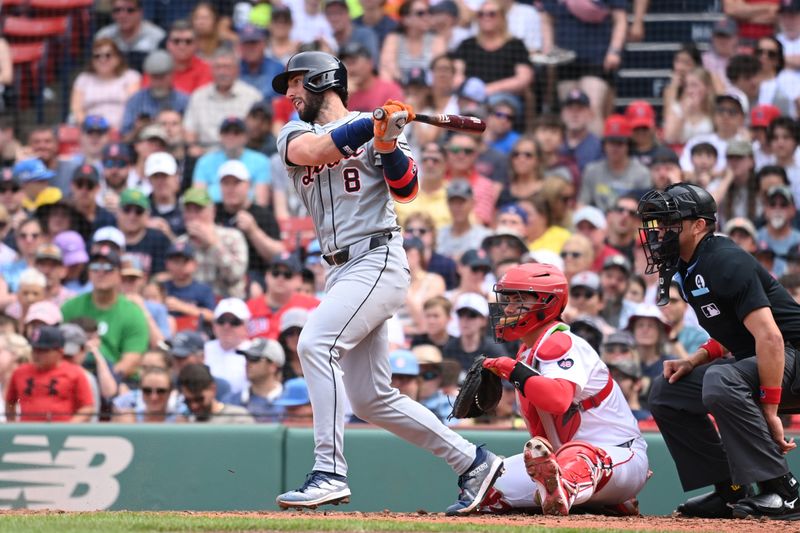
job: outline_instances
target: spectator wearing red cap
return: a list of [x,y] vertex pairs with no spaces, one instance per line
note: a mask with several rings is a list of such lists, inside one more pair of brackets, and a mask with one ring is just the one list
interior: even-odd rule
[[608,117],[605,122],[603,138],[603,148],[606,158],[588,165],[584,173],[578,200],[584,204],[590,204],[599,208],[605,212],[612,208],[616,198],[629,192],[647,189],[651,184],[649,171],[638,159],[630,157],[632,128],[626,116],[616,114]]
[[772,153],[767,138],[767,130],[770,124],[773,120],[781,115],[781,111],[777,106],[766,104],[760,104],[753,108],[750,114],[750,132],[753,143],[753,152],[756,168],[760,168],[769,163],[772,157]]
[[637,100],[630,103],[626,109],[625,116],[629,122],[632,129],[632,136],[631,155],[636,158],[644,165],[649,167],[652,161],[653,156],[659,145],[656,135],[656,127],[655,112],[652,106],[647,102],[643,100]]

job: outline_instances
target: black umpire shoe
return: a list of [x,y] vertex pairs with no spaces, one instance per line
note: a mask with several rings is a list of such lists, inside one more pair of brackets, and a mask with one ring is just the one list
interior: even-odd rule
[[795,520],[800,519],[800,496],[798,492],[798,482],[791,473],[778,478],[760,483],[761,494],[742,499],[732,506],[732,514],[733,518],[763,517],[784,520]]
[[754,495],[752,489],[748,486],[735,486],[737,490],[732,490],[731,486],[726,486],[723,488],[698,496],[689,499],[685,502],[677,507],[677,512],[681,515],[686,517],[707,518],[732,518],[732,510],[731,505],[743,498]]

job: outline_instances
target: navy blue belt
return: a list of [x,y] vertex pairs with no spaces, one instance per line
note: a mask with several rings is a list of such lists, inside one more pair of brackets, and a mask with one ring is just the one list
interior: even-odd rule
[[[351,257],[350,252],[356,245],[349,245],[328,254],[323,254],[322,257],[330,266],[339,266],[348,262]],[[367,249],[363,252],[369,251],[381,246],[388,244],[392,237],[391,232],[370,237]]]

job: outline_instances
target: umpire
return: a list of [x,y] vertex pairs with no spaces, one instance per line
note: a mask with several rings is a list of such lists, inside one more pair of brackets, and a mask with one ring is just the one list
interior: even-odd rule
[[[676,183],[663,190],[652,190],[642,197],[638,210],[642,218],[641,241],[647,260],[647,273],[660,273],[659,286],[669,288],[671,279],[678,283],[684,299],[693,307],[700,323],[712,337],[687,360],[665,361],[663,375],[654,381],[649,399],[651,410],[673,458],[685,492],[713,484],[715,491],[690,499],[677,508],[683,516],[718,518],[770,517],[786,520],[799,511],[797,481],[790,471],[784,455],[797,446],[792,440],[785,440],[778,409],[783,394],[787,398],[800,387],[796,380],[796,347],[800,345],[800,307],[779,283],[750,255],[726,237],[715,234],[717,204],[706,190],[690,183]],[[719,433],[707,414],[713,414]],[[752,490],[752,483],[758,484],[758,494]],[[729,350],[733,358],[721,358]]]

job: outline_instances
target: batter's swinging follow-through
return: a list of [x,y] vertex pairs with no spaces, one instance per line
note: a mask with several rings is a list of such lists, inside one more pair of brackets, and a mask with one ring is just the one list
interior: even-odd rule
[[474,446],[440,422],[431,411],[392,388],[388,351],[387,321],[403,302],[410,282],[410,274],[392,201],[411,202],[418,191],[417,168],[402,130],[404,125],[415,118],[413,108],[401,102],[389,101],[381,108],[385,118],[375,121],[371,114],[347,111],[347,71],[340,60],[324,52],[302,52],[289,59],[286,71],[273,78],[273,88],[290,99],[300,118],[283,126],[278,139],[278,150],[297,191],[314,222],[324,259],[329,266],[325,297],[311,315],[298,341],[298,351],[312,402],[315,445],[315,465],[300,488],[279,495],[276,502],[283,508],[313,508],[325,504],[347,503],[351,494],[347,482],[347,464],[343,453],[344,395],[346,391],[354,413],[361,419],[384,428],[445,460],[458,475],[459,500],[447,509],[448,514],[464,514],[475,511],[503,469],[503,460],[484,448]]

